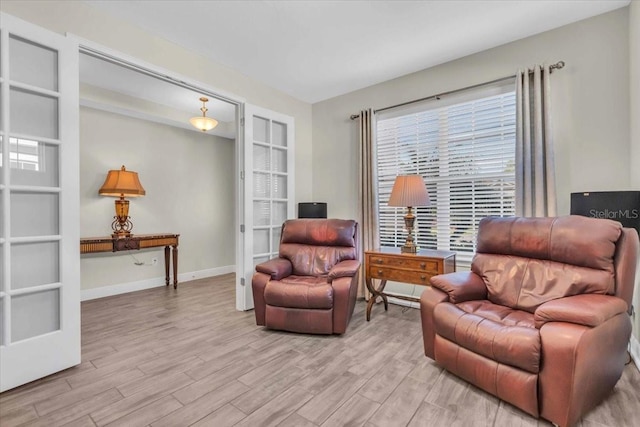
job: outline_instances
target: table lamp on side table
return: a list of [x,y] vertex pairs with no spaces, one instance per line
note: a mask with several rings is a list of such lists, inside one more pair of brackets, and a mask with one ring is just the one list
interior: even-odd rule
[[137,172],[127,171],[124,165],[118,170],[111,170],[109,171],[104,183],[100,189],[99,194],[107,196],[120,197],[115,202],[115,210],[116,214],[112,225],[113,232],[112,237],[117,238],[121,238],[130,237],[133,225],[128,215],[129,207],[129,201],[124,198],[125,196],[134,197],[144,196],[146,193],[139,180]]
[[405,244],[401,248],[401,252],[406,253],[417,253],[419,248],[415,245],[413,233],[415,218],[412,211],[413,207],[429,206],[429,196],[422,176],[416,174],[414,175],[401,175],[397,176],[388,202],[389,206],[407,207],[407,214],[404,216],[405,226],[407,230],[407,236]]

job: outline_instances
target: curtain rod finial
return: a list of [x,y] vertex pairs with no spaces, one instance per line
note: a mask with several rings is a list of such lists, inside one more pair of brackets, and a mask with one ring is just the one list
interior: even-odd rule
[[549,66],[549,70],[551,74],[552,73],[554,69],[561,69],[565,67],[565,62],[563,61],[558,61],[558,62]]

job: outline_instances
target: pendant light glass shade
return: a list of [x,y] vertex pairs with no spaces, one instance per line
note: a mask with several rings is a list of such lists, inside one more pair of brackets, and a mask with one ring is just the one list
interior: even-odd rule
[[204,97],[201,97],[200,100],[203,104],[200,110],[202,111],[202,116],[198,116],[194,117],[189,120],[192,125],[201,131],[205,132],[212,129],[216,127],[218,123],[218,121],[212,118],[206,117],[206,113],[208,110],[206,107],[206,102],[208,102],[208,98]]

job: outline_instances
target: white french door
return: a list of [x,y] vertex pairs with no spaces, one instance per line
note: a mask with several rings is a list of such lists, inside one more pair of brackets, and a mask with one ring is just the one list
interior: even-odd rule
[[0,227],[0,391],[4,391],[80,363],[79,191],[78,100],[78,47],[75,42],[5,14],[1,14],[0,31]]
[[238,310],[248,310],[254,307],[251,285],[251,279],[256,265],[278,255],[281,228],[284,221],[295,216],[294,190],[294,118],[254,106],[245,104],[244,111],[243,154],[244,162],[243,169],[243,223],[241,227],[242,233],[242,269],[238,269],[236,289],[236,306]]

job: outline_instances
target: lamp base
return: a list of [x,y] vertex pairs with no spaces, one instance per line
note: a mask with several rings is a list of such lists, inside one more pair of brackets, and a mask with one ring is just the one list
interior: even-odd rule
[[118,230],[111,234],[112,237],[117,239],[124,238],[128,238],[132,236],[132,234],[130,231],[122,230]]
[[134,227],[128,216],[115,216],[111,226],[113,231],[112,236],[114,238],[124,238],[131,237],[132,234],[130,230]]
[[407,213],[404,217],[405,226],[407,230],[407,237],[405,243],[401,248],[401,253],[417,253],[419,249],[414,242],[413,231],[415,221],[415,217],[412,211],[412,207],[407,207],[408,210]]
[[415,244],[411,245],[408,245],[406,242],[401,248],[401,253],[417,253],[419,250],[419,246],[418,248]]

